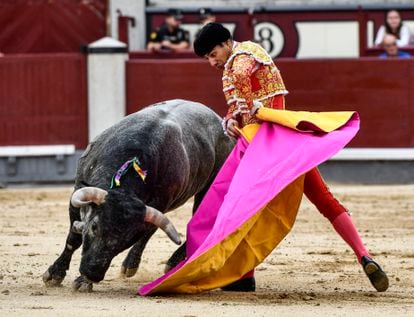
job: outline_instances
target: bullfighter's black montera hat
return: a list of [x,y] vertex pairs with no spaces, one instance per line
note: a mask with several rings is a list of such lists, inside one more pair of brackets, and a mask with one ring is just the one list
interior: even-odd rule
[[229,30],[219,23],[209,23],[203,27],[197,34],[194,43],[194,51],[198,56],[202,57],[211,52],[214,48],[216,46],[226,41],[231,38],[231,34],[230,34]]

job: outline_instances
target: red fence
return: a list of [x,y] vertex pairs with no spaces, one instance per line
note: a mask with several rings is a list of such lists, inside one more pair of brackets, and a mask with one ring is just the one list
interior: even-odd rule
[[[288,109],[318,111],[349,110],[357,110],[361,116],[362,123],[360,133],[350,145],[356,147],[414,147],[414,60],[379,60],[375,58],[363,58],[365,59],[333,60],[307,60],[279,59],[277,64],[281,71],[290,94],[287,97]],[[221,73],[210,67],[206,61],[199,59],[166,60],[138,59],[127,62],[127,111],[131,113],[146,105],[163,100],[175,98],[188,99],[205,103],[222,115],[227,112],[221,86]]]
[[135,112],[138,109],[157,101],[171,99],[187,99],[203,103],[209,106],[219,113],[223,115],[225,101],[223,96],[221,84],[221,74],[214,69],[208,66],[205,61],[196,59],[186,59],[160,60],[152,59],[144,60],[131,60],[127,62],[127,70],[126,79],[127,91],[127,113]]
[[[358,110],[362,120],[361,131],[351,145],[355,147],[414,147],[414,60],[380,60],[376,58],[364,58],[362,59],[324,60],[305,60],[283,59],[277,60],[277,64],[281,71],[290,94],[287,97],[288,109],[318,111],[349,110]],[[78,149],[85,148],[88,141],[87,108],[86,57],[80,54],[43,54],[39,55],[21,55],[7,56],[0,59],[0,145],[75,144]],[[225,115],[226,107],[221,85],[221,73],[212,68],[204,59],[147,59],[143,58],[128,60],[126,77],[127,111],[131,113],[147,105],[163,100],[178,98],[199,101],[211,107],[221,115]]]
[[0,146],[7,145],[66,144],[75,144],[77,148],[85,148],[87,144],[87,98],[86,75],[86,59],[83,54],[65,54],[17,55],[7,56],[0,59]]
[[107,1],[97,0],[78,1],[68,0],[51,1],[49,0],[34,0],[30,1],[24,0],[3,1],[0,1],[0,52],[9,54],[14,53],[57,52],[79,52],[81,46],[102,38],[106,35],[106,18],[108,5]]

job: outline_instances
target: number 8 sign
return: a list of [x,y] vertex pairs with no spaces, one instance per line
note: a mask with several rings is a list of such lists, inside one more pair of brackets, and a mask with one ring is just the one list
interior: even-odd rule
[[284,36],[280,28],[276,24],[269,22],[259,22],[254,27],[254,38],[255,42],[259,43],[269,54],[273,58],[277,57],[283,49],[284,45]]

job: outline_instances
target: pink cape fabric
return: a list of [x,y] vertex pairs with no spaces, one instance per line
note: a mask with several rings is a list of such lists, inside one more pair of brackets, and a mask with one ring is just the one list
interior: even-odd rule
[[187,227],[187,258],[166,274],[155,280],[141,287],[138,291],[140,295],[147,295],[157,293],[156,288],[186,265],[222,241],[249,219],[295,179],[330,158],[346,145],[355,135],[359,128],[359,118],[356,112],[347,123],[339,129],[329,133],[301,133],[276,124],[264,122],[250,144],[241,137],[232,151]]

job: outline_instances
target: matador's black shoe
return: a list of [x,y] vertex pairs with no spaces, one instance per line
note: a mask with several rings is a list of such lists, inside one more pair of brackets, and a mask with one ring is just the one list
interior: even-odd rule
[[386,274],[377,263],[370,258],[366,256],[363,256],[361,260],[361,264],[363,267],[364,272],[365,272],[369,279],[371,283],[378,292],[383,292],[387,290],[389,286],[389,282],[388,278]]
[[222,290],[226,291],[245,292],[254,292],[256,289],[255,277],[248,277],[247,278],[241,279],[234,282],[221,288]]

